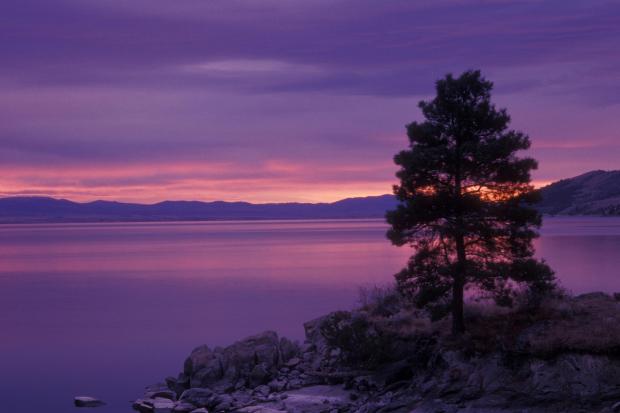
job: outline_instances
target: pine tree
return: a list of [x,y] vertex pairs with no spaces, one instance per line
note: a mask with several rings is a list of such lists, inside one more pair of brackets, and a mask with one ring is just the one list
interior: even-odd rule
[[436,98],[418,103],[426,121],[407,124],[409,148],[397,154],[393,160],[400,168],[396,175],[401,182],[393,188],[399,202],[395,210],[387,212],[387,220],[391,227],[387,235],[394,245],[411,245],[415,252],[404,269],[395,276],[400,290],[410,296],[419,307],[433,309],[435,314],[446,315],[451,312],[453,333],[460,336],[465,330],[463,311],[465,289],[491,297],[500,305],[511,305],[517,292],[523,290],[540,295],[554,286],[554,272],[542,261],[535,260],[532,242],[541,224],[541,215],[532,205],[538,201],[538,194],[531,184],[530,172],[538,166],[533,158],[517,156],[517,151],[529,149],[530,141],[528,135],[509,129],[510,117],[505,109],[496,109],[491,100],[492,83],[483,78],[479,71],[467,71],[455,79],[451,74],[436,82]]

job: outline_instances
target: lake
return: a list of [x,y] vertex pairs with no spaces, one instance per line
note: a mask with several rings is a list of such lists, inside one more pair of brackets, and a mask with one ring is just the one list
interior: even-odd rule
[[[386,225],[380,220],[337,220],[331,221],[290,221],[8,225],[0,226],[0,368],[1,410],[8,412],[74,412],[72,397],[83,394],[99,397],[110,403],[97,412],[131,412],[129,402],[141,394],[143,386],[180,371],[184,358],[199,344],[221,345],[270,328],[296,340],[303,337],[302,323],[330,311],[355,306],[360,286],[383,285],[392,281],[392,275],[404,265],[411,249],[392,247],[385,238]],[[566,288],[576,293],[600,290],[609,292],[620,291],[620,218],[547,218],[537,245],[538,255],[547,259]]]

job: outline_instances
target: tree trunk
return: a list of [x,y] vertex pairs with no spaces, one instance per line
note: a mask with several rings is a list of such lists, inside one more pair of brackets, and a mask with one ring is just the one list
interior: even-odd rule
[[462,335],[465,331],[464,316],[464,289],[466,265],[466,258],[463,235],[459,235],[456,240],[457,258],[457,269],[454,276],[453,285],[452,310],[452,331],[453,335],[458,336]]
[[456,218],[456,228],[455,239],[457,258],[457,263],[453,281],[452,314],[452,332],[454,336],[460,336],[465,332],[464,317],[464,288],[466,277],[466,269],[465,232],[463,219],[462,202],[462,192],[461,157],[462,157],[461,148],[461,140],[457,137],[456,144],[455,194]]

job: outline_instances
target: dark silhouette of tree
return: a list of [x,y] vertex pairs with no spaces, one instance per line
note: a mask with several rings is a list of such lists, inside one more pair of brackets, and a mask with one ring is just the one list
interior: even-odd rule
[[494,299],[500,305],[512,305],[516,293],[521,290],[539,294],[549,291],[554,285],[554,272],[542,261],[534,259],[532,242],[541,223],[541,216],[532,206],[538,199],[538,192],[530,185],[530,171],[538,167],[533,158],[517,157],[516,152],[530,147],[529,137],[523,133],[508,129],[510,118],[505,109],[498,110],[491,102],[492,83],[484,79],[478,71],[467,71],[455,79],[451,74],[436,82],[436,98],[418,103],[426,120],[407,125],[409,148],[397,154],[393,160],[400,168],[396,175],[401,181],[393,189],[400,204],[385,216],[391,227],[387,234],[392,243],[399,246],[409,244],[416,250],[406,266],[396,277],[400,290],[411,297],[419,307],[431,309],[440,316],[447,315],[451,310],[453,334],[460,335],[465,329],[463,314],[464,291],[469,288]]

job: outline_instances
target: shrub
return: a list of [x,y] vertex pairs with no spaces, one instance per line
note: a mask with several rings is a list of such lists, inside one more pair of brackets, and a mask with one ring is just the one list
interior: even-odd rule
[[390,348],[396,341],[392,335],[380,330],[371,322],[366,313],[360,312],[351,313],[344,311],[340,311],[333,314],[323,322],[320,328],[321,333],[330,347],[340,349],[340,361],[353,366],[370,368],[390,359]]
[[361,287],[359,290],[359,301],[361,305],[361,308],[367,311],[373,316],[390,317],[400,312],[406,305],[405,301],[399,291],[393,285],[381,286],[375,286],[369,287]]

